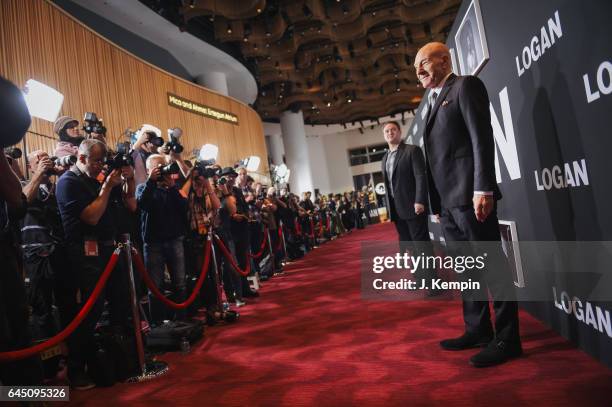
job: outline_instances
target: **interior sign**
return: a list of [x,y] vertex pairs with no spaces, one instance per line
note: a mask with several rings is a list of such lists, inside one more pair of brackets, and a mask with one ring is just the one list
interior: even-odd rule
[[171,93],[167,93],[168,101],[169,105],[186,111],[217,120],[223,121],[238,125],[239,121],[237,116],[231,113],[218,110],[180,97]]

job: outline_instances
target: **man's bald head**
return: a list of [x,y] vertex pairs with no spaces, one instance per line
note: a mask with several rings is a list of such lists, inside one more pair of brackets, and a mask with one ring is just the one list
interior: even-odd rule
[[452,69],[451,64],[450,52],[448,48],[445,44],[438,42],[431,42],[420,48],[415,58],[415,66],[417,77],[425,89],[438,87],[441,82]]

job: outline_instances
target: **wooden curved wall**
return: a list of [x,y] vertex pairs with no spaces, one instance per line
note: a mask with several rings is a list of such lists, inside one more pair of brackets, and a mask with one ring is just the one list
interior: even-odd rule
[[[193,150],[207,143],[217,144],[219,148],[219,164],[226,166],[252,154],[262,157],[259,174],[268,174],[267,155],[261,119],[257,113],[246,105],[231,98],[220,95],[165,72],[143,61],[98,35],[46,0],[0,0],[0,74],[22,87],[28,79],[35,79],[52,87],[64,94],[65,98],[61,113],[81,120],[86,111],[96,112],[108,129],[109,144],[122,139],[125,128],[136,129],[145,122],[159,127],[166,138],[166,129],[177,126],[183,129],[182,143],[185,147],[185,157],[190,158]],[[208,118],[169,106],[166,99],[169,92],[188,100],[239,116],[237,125]],[[27,149],[42,148],[51,152],[55,144],[52,123],[33,118],[31,132],[26,135]]]

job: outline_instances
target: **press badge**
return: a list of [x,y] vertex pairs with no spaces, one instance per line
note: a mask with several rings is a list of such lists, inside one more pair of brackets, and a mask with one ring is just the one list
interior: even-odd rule
[[97,241],[93,240],[85,240],[84,245],[84,250],[85,256],[98,256],[98,246]]

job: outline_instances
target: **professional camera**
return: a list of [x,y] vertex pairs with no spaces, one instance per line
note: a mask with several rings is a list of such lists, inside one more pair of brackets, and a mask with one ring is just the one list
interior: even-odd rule
[[[74,155],[64,156],[59,158],[54,156],[49,158],[54,164],[55,167],[69,167],[77,163],[77,157]],[[46,171],[47,175],[59,175],[56,168],[53,168]]]
[[96,113],[90,112],[86,112],[83,120],[84,124],[82,128],[85,133],[89,134],[94,133],[98,134],[105,135],[107,130],[103,125],[103,121],[97,117]]
[[23,156],[22,150],[17,147],[12,146],[14,147],[8,147],[4,148],[4,152],[5,156],[7,156],[13,159],[19,159]]
[[218,185],[225,185],[227,183],[227,179],[226,177],[222,177],[217,181]]
[[160,171],[160,175],[178,174],[180,172],[180,168],[176,162],[167,165],[163,167],[161,167]]
[[220,170],[218,167],[212,168],[206,168],[209,166],[214,164],[214,160],[196,160],[195,164],[195,168],[203,177],[207,178],[211,178],[214,176],[219,174]]
[[122,143],[117,143],[117,152],[109,151],[107,156],[104,163],[108,166],[110,172],[115,169],[120,169],[127,166],[133,166],[134,164],[133,158],[131,157],[130,150],[130,142],[126,142]]
[[155,147],[160,147],[164,145],[164,140],[162,137],[158,137],[155,132],[149,131],[144,132],[148,135],[148,142],[152,143]]
[[176,128],[168,129],[168,133],[169,141],[166,145],[169,150],[175,153],[179,154],[185,149],[179,142],[179,140],[182,135],[182,129]]

